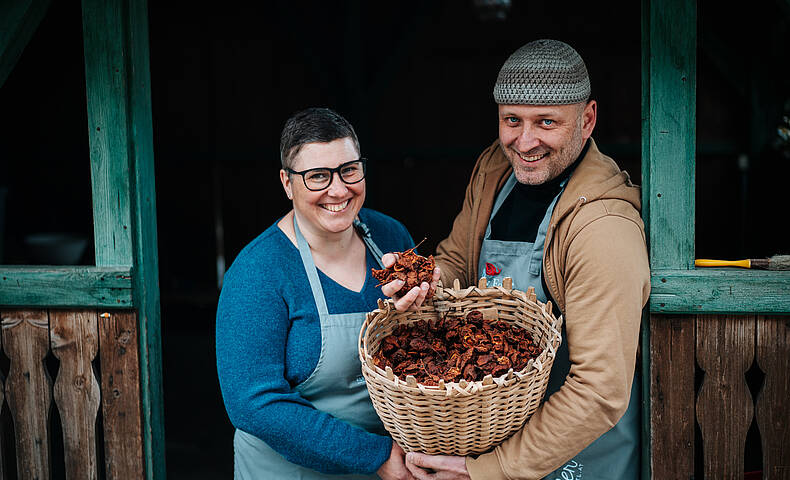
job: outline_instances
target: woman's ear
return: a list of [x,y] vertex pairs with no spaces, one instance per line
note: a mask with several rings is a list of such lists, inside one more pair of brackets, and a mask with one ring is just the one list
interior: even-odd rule
[[280,179],[284,190],[289,200],[293,200],[292,188],[292,184],[290,180],[290,176],[284,169],[280,169]]

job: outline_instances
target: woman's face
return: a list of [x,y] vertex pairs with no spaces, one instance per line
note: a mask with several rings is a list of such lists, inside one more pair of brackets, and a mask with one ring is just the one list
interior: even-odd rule
[[[338,173],[334,173],[329,187],[319,191],[311,191],[306,188],[302,175],[290,174],[281,169],[280,176],[283,187],[290,198],[292,198],[294,210],[299,215],[299,220],[308,222],[309,226],[301,227],[332,233],[338,233],[350,228],[365,200],[366,188],[365,180],[352,184],[345,184],[340,178]],[[311,143],[303,145],[296,157],[291,168],[296,171],[322,167],[334,168],[344,163],[359,159],[359,154],[352,140],[348,137],[325,143]]]

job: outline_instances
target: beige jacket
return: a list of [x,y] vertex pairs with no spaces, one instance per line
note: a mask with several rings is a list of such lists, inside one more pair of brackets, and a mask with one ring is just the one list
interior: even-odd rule
[[[649,268],[643,223],[640,216],[640,188],[631,183],[628,174],[620,170],[612,159],[602,154],[592,140],[590,147],[572,175],[552,214],[544,248],[543,270],[546,286],[564,315],[571,366],[565,385],[540,407],[521,430],[493,450],[476,458],[467,457],[466,464],[472,479],[539,479],[559,467],[616,424],[627,409],[634,372],[642,308],[647,302],[650,288]],[[455,220],[449,237],[438,244],[436,260],[442,271],[442,281],[447,286],[457,277],[463,286],[477,284],[477,268],[482,242],[495,199],[513,169],[496,141],[481,154],[473,171],[461,211]]]

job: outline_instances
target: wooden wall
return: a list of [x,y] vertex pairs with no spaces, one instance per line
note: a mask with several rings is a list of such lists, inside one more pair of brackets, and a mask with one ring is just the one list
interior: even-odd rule
[[[143,478],[143,461],[137,324],[137,314],[133,311],[116,311],[105,314],[95,310],[36,310],[4,310],[0,312],[2,327],[2,352],[10,362],[7,371],[0,372],[3,383],[0,389],[0,409],[9,409],[11,421],[2,422],[3,431],[0,439],[14,438],[12,444],[0,444],[0,480],[21,479],[49,479],[57,472],[65,472],[65,479],[84,480],[101,478],[114,479]],[[53,438],[54,431],[62,431],[62,439]],[[13,428],[13,435],[9,435],[5,428]],[[15,458],[15,464],[7,464]],[[57,446],[63,451],[54,451]]]
[[[790,365],[790,316],[746,315],[655,315],[651,317],[650,357],[651,361],[651,458],[652,479],[693,478],[696,472],[702,472],[706,479],[743,478],[745,450],[747,433],[754,418],[758,426],[762,455],[763,479],[790,479]],[[747,385],[746,373],[755,363],[765,377],[756,397]],[[702,380],[697,390],[696,374],[701,369]],[[701,434],[701,444],[695,440],[697,425]]]

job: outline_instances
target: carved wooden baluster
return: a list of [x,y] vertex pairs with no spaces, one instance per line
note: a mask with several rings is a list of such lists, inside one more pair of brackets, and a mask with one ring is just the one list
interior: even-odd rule
[[54,398],[61,416],[65,452],[66,478],[77,480],[92,480],[98,478],[96,447],[96,422],[100,399],[99,385],[93,371],[92,362],[98,351],[98,338],[97,315],[95,311],[54,311],[50,311],[51,343],[53,353],[60,361],[60,367],[54,386]]
[[45,366],[45,358],[49,349],[48,319],[46,310],[7,310],[2,312],[3,347],[10,360],[10,369],[5,388],[5,394],[14,423],[15,431],[17,470],[19,478],[50,479],[50,462],[48,421],[52,398],[52,384]]
[[136,312],[118,312],[112,314],[104,313],[99,316],[99,328],[102,404],[103,417],[106,479],[144,478],[143,463],[142,430],[139,412],[141,408],[137,323]]
[[757,316],[757,363],[765,374],[765,380],[756,403],[756,416],[762,442],[764,479],[790,479],[790,399],[790,342],[790,316]]
[[697,315],[697,362],[706,373],[697,400],[696,411],[703,438],[704,478],[738,478],[743,476],[745,443],[747,432],[753,417],[753,401],[744,376],[754,360],[755,328],[755,316]]

